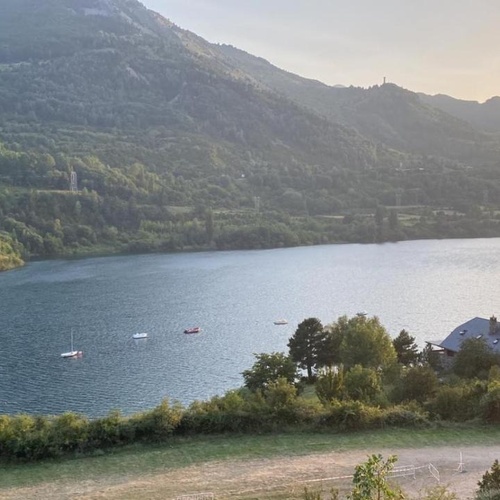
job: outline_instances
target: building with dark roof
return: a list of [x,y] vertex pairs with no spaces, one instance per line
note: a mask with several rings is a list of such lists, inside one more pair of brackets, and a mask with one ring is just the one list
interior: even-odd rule
[[481,339],[495,352],[500,353],[500,324],[494,315],[488,319],[476,317],[457,327],[442,341],[427,341],[427,343],[442,350],[447,357],[453,357],[460,349],[463,342],[467,339]]

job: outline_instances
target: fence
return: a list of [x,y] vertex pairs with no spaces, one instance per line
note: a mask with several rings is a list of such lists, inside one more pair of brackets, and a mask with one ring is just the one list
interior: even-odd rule
[[215,498],[214,493],[201,493],[188,495],[184,495],[176,497],[175,500],[214,500]]

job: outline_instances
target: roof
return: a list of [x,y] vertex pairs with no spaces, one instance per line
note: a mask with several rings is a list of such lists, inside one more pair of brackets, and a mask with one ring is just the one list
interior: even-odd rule
[[490,334],[490,320],[484,318],[476,317],[457,327],[439,344],[432,342],[433,345],[437,345],[447,350],[455,352],[459,351],[464,340],[476,338],[484,340],[486,343],[493,351],[500,352],[500,321],[498,324],[495,333]]

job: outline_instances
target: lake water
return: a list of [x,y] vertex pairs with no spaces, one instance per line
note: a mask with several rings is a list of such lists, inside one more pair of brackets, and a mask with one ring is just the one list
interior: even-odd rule
[[[35,262],[21,269],[0,274],[0,413],[58,413],[69,410],[97,417],[117,407],[127,414],[154,407],[165,397],[187,404],[196,399],[205,399],[242,385],[241,372],[254,364],[253,353],[287,351],[287,342],[301,320],[316,316],[326,325],[344,314],[352,315],[361,310],[378,316],[393,338],[405,327],[424,346],[425,340],[443,339],[457,325],[473,317],[500,314],[500,239],[463,240],[418,241],[376,245],[337,245],[269,250],[133,256]],[[74,332],[75,348],[85,351],[82,359],[62,359],[59,354],[70,350],[70,330]],[[184,328],[200,325],[202,334],[183,335]],[[131,336],[137,332],[149,332],[149,339],[136,341]],[[288,326],[274,326],[273,320],[287,318]]]

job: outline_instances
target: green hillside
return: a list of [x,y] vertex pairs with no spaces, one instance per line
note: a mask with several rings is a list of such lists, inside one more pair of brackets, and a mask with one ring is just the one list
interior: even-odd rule
[[[420,237],[494,236],[500,234],[496,209],[500,191],[498,158],[480,132],[440,111],[419,104],[416,95],[389,85],[367,91],[356,89],[334,89],[279,71],[264,61],[226,47],[212,45],[132,0],[0,0],[0,230],[7,232],[26,257],[100,253],[273,247],[338,242],[371,242]],[[343,102],[327,97],[345,90],[350,92]],[[412,122],[418,122],[420,131],[408,138]],[[298,95],[282,91],[296,83]],[[71,173],[76,174],[77,184],[70,190]],[[465,164],[464,147],[473,158]]]
[[500,97],[496,96],[489,99],[485,102],[481,103],[474,101],[466,101],[454,98],[444,95],[436,95],[432,96],[423,94],[419,94],[422,101],[445,112],[457,117],[470,123],[478,129],[500,134]]
[[0,271],[4,271],[12,269],[20,266],[24,263],[21,257],[19,246],[10,236],[9,234],[0,231]]
[[[254,76],[256,82],[281,94],[331,120],[353,128],[366,137],[399,150],[424,155],[436,155],[479,165],[485,162],[495,162],[500,154],[500,141],[499,128],[494,126],[498,119],[498,102],[494,99],[483,105],[481,110],[477,109],[479,105],[473,109],[464,101],[454,100],[454,106],[446,105],[449,101],[422,95],[403,89],[392,83],[377,85],[367,89],[351,87],[347,88],[330,87],[317,81],[302,78],[277,68],[266,61],[230,46],[223,45],[216,48],[232,62]],[[489,129],[498,134],[488,134],[482,129]],[[485,125],[475,128],[479,124]]]

